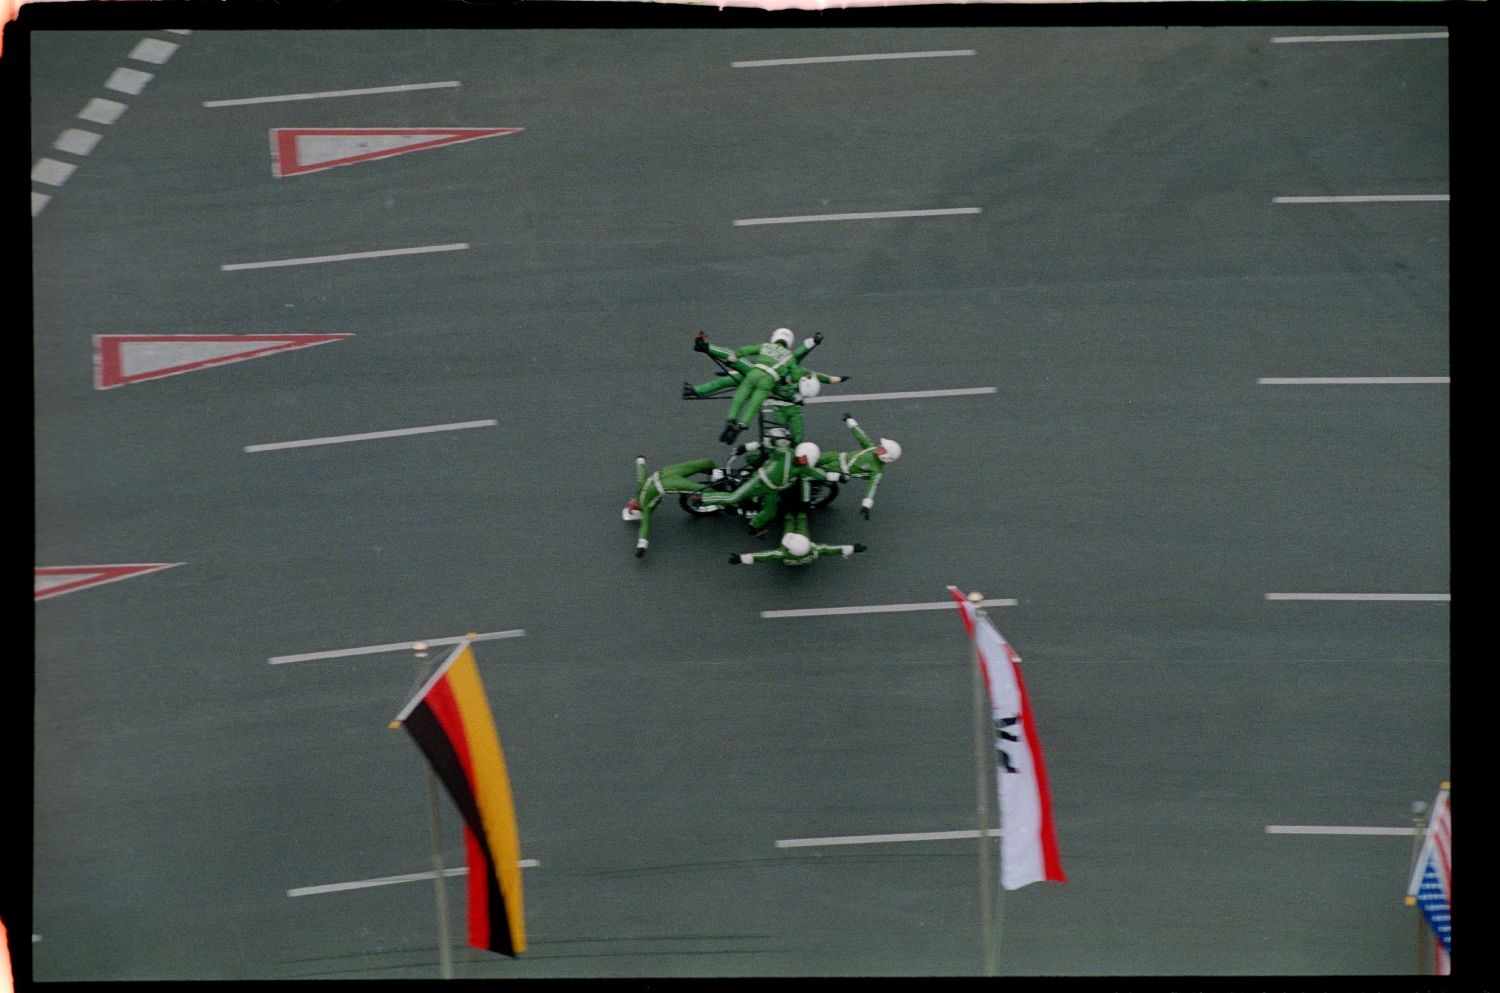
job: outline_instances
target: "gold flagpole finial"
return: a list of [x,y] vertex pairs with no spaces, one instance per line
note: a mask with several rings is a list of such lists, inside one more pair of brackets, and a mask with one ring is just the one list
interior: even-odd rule
[[971,602],[977,604],[983,601],[983,594],[977,591],[972,591],[967,595],[967,599]]

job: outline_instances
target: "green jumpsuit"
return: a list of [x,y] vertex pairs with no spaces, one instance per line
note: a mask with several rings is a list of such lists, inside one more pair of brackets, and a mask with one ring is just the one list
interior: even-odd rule
[[733,554],[728,557],[729,564],[753,564],[770,561],[779,561],[788,566],[798,566],[808,564],[820,557],[836,555],[847,557],[866,550],[864,544],[829,545],[811,541],[808,531],[806,510],[799,510],[785,515],[783,536],[790,534],[799,534],[809,539],[811,546],[807,554],[797,555],[783,545],[773,549],[750,553]]
[[642,557],[647,549],[651,515],[667,493],[694,493],[703,490],[709,483],[692,479],[694,475],[710,472],[717,466],[711,459],[690,460],[663,467],[647,476],[644,456],[636,459],[638,488],[636,496],[626,504],[621,516],[627,521],[640,521],[635,556]]
[[[824,384],[842,383],[850,377],[833,375],[802,369],[797,379],[777,381],[761,404],[770,406],[774,419],[789,430],[794,444],[804,441],[802,398],[796,383],[803,377],[811,375]],[[705,342],[703,349],[730,369],[726,374],[696,385],[683,383],[683,398],[705,398],[726,389],[735,388],[737,395],[753,365],[733,350]],[[804,341],[798,360],[818,343],[814,338],[811,345]],[[745,417],[760,407],[740,410]]]
[[884,464],[876,453],[877,445],[859,426],[855,419],[846,415],[845,422],[857,443],[864,447],[858,451],[824,453],[818,460],[818,467],[826,471],[837,471],[852,479],[856,478],[869,480],[862,502],[861,514],[868,519],[877,487],[884,474]]
[[747,481],[732,492],[704,492],[700,499],[704,506],[727,506],[755,500],[760,500],[760,508],[748,521],[751,530],[761,530],[776,518],[780,493],[805,480],[836,482],[842,477],[836,472],[828,472],[813,465],[797,464],[792,448],[783,446],[772,449]]
[[[739,347],[726,354],[727,350],[719,349],[721,360],[729,363],[741,376],[729,407],[725,428],[720,436],[720,442],[731,443],[747,427],[749,417],[758,413],[773,389],[780,383],[795,384],[803,375],[799,362],[817,343],[816,339],[809,339],[792,349],[773,340]],[[705,335],[698,335],[694,348],[712,354],[716,347],[707,343]]]

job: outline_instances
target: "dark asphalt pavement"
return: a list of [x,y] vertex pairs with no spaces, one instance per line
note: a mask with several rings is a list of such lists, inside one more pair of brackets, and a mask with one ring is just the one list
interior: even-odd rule
[[[1272,592],[1449,593],[1449,386],[1269,386],[1260,377],[1449,376],[1449,203],[1273,204],[1275,196],[1448,193],[1448,41],[1274,44],[1276,36],[1357,29],[1242,26],[755,30],[50,31],[31,34],[31,155],[77,165],[33,220],[36,566],[169,562],[177,567],[36,602],[33,972],[38,980],[432,978],[438,967],[430,881],[289,896],[289,890],[431,871],[426,770],[410,739],[386,727],[415,686],[419,663],[403,651],[270,665],[282,656],[524,628],[525,636],[475,645],[518,799],[530,951],[515,961],[464,948],[462,880],[450,881],[456,975],[467,978],[976,975],[982,968],[973,839],[777,848],[777,840],[957,831],[976,827],[968,643],[952,610],[763,619],[762,610],[942,602],[947,583],[1018,603],[988,613],[1018,651],[1046,753],[1066,882],[1004,895],[998,972],[1016,976],[1404,975],[1415,969],[1407,835],[1274,835],[1268,825],[1411,827],[1410,808],[1451,777],[1448,603],[1268,601]],[[802,568],[729,568],[726,554],[763,547],[732,519],[692,519],[664,503],[644,560],[619,509],[633,488],[634,464],[719,455],[724,403],[679,400],[679,384],[712,374],[692,335],[740,345],[783,325],[826,337],[807,364],[853,378],[823,396],[994,387],[995,393],[810,405],[808,433],[827,450],[851,446],[840,413],[903,445],[865,522],[853,487],[813,523],[821,540],[865,542],[868,553]],[[93,388],[93,335],[347,333],[352,339],[107,390]],[[521,127],[523,132],[285,178],[273,176],[268,135],[274,127]],[[495,426],[256,453],[245,446],[481,420]],[[736,219],[963,207],[980,214],[750,226]],[[222,265],[459,243],[464,250],[226,272]],[[733,61],[952,49],[974,55],[735,69]],[[443,81],[457,87],[217,108],[210,101]],[[60,132],[81,126],[104,135],[89,155],[53,150]],[[138,96],[104,89],[120,65],[154,74]],[[107,127],[75,117],[96,96],[129,104]],[[160,65],[129,60],[142,37],[180,46]],[[463,864],[455,810],[445,807],[446,865]]]

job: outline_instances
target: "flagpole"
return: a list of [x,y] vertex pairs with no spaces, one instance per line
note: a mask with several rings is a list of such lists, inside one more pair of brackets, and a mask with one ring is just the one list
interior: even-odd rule
[[[992,770],[993,750],[991,739],[993,719],[989,706],[981,666],[981,657],[976,643],[973,651],[972,670],[977,809],[980,901],[980,925],[985,977],[996,975],[996,949],[994,920],[995,886],[989,833],[989,785],[993,780]],[[979,592],[970,592],[968,599],[977,605],[983,598]]]
[[[445,866],[442,855],[438,777],[430,766],[427,774],[430,817],[430,839],[433,855],[436,906],[438,923],[438,948],[441,979],[452,979],[452,967]],[[411,645],[417,660],[426,660],[429,645],[419,640]],[[430,662],[423,661],[416,680],[420,685],[428,677],[431,666]],[[398,727],[411,708],[410,703],[398,718],[391,723],[392,728]],[[420,691],[414,700],[419,700],[422,695]]]
[[449,937],[448,905],[446,895],[445,870],[442,854],[439,814],[438,783],[436,774],[429,769],[428,780],[431,817],[431,836],[435,874],[435,886],[438,920],[440,974],[443,979],[453,979],[451,952]]
[[[1423,841],[1424,815],[1427,810],[1427,805],[1423,800],[1413,801],[1411,806],[1413,825],[1413,845],[1408,875],[1414,872]],[[1427,975],[1423,914],[1416,906],[1416,899],[1408,895],[1406,904],[1414,907],[1416,967],[1416,975]]]

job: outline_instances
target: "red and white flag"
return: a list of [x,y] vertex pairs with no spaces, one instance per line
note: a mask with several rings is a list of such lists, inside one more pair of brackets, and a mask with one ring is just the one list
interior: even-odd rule
[[1422,845],[1414,864],[1407,891],[1407,903],[1418,907],[1432,929],[1434,941],[1434,972],[1439,975],[1451,975],[1451,811],[1450,784],[1446,781],[1441,784],[1437,797],[1432,806],[1429,822],[1424,832]]
[[1041,748],[1019,668],[1020,658],[987,618],[981,615],[956,587],[947,588],[958,604],[964,624],[971,639],[990,702],[994,724],[1001,833],[1001,885],[1009,891],[1039,881],[1065,882],[1055,835],[1050,796]]

